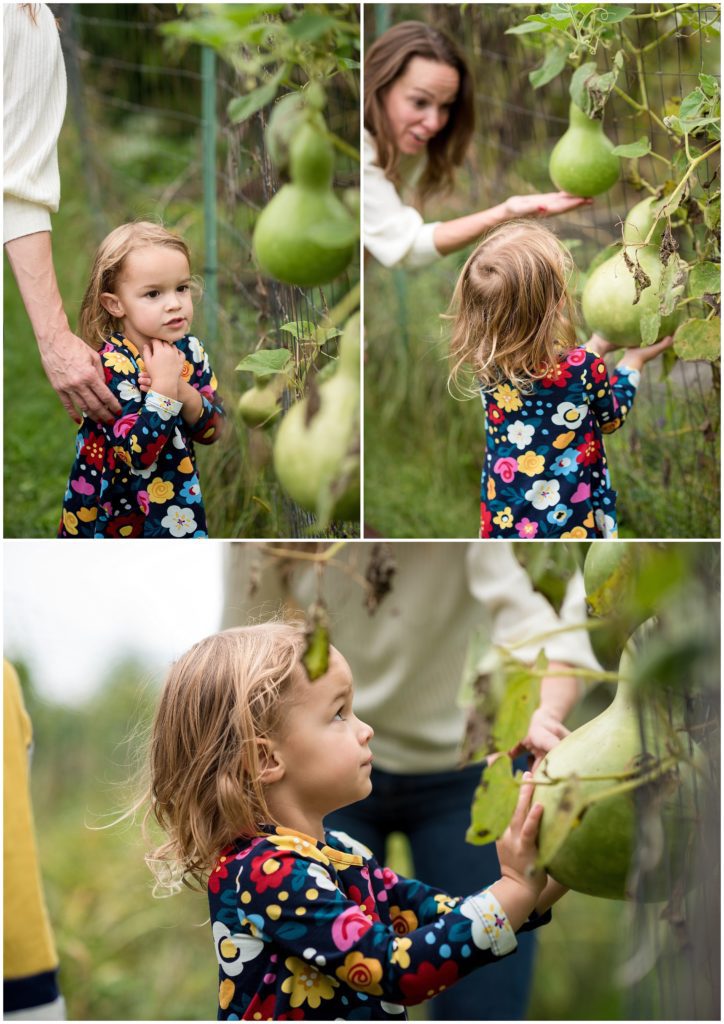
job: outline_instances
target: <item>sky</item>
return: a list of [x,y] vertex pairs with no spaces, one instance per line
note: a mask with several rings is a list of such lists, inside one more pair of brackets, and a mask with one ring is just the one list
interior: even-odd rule
[[92,540],[60,543],[50,540],[4,541],[4,654],[12,660],[20,656],[30,665],[37,690],[46,699],[76,705],[96,693],[115,662],[136,654],[151,677],[162,677],[170,662],[195,642],[219,628],[222,609],[223,542],[205,541],[180,546],[168,541],[139,541],[128,544]]

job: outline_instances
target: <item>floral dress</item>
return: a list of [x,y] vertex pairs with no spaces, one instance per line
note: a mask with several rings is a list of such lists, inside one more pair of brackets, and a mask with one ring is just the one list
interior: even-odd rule
[[120,334],[111,335],[99,353],[107,385],[121,405],[121,415],[111,424],[95,422],[84,416],[76,438],[76,455],[66,490],[58,536],[63,538],[154,537],[198,538],[207,536],[205,512],[196,467],[194,443],[210,444],[218,439],[224,413],[216,392],[217,382],[204,349],[197,337],[188,335],[175,344],[186,356],[182,375],[201,395],[204,410],[193,428],[181,418],[182,403],[150,390],[144,396],[138,385],[138,374],[145,369],[142,357],[134,344]]
[[569,351],[552,372],[536,383],[528,394],[504,382],[491,392],[481,394],[486,416],[487,447],[481,482],[480,536],[513,539],[609,537],[617,536],[616,493],[611,486],[602,435],[616,431],[623,423],[633,403],[640,376],[638,371],[619,364],[610,379],[603,359],[579,347]]
[[[405,1005],[419,1004],[477,968],[515,950],[518,942],[508,919],[492,893],[486,890],[465,898],[451,897],[418,881],[406,879],[377,864],[369,850],[343,833],[326,831],[324,843],[289,829],[270,827],[253,839],[236,841],[222,852],[209,879],[210,920],[219,968],[218,1020],[406,1020]],[[533,928],[550,921],[550,912],[540,916],[533,914],[523,929]]]

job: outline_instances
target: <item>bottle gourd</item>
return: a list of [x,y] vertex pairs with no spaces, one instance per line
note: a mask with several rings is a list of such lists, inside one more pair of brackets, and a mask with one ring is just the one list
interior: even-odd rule
[[334,160],[332,146],[320,129],[311,123],[305,121],[295,133],[289,145],[290,183],[284,185],[260,214],[254,231],[253,246],[257,262],[263,271],[282,282],[303,287],[312,287],[327,283],[343,272],[352,258],[355,244],[350,241],[352,217],[333,191],[332,182]]
[[[583,316],[590,331],[598,333],[617,347],[638,347],[642,344],[641,321],[644,314],[656,315],[659,310],[659,290],[663,270],[658,251],[665,224],[663,218],[658,222],[653,235],[647,244],[643,244],[654,224],[653,197],[649,197],[634,206],[627,216],[624,225],[624,242],[620,250],[600,265],[590,274],[583,291],[581,301]],[[626,256],[635,265],[636,261],[651,283],[641,291],[639,301],[635,303],[636,291],[634,277],[626,262]],[[673,313],[661,319],[657,335],[658,339],[674,332],[679,316]]]
[[591,197],[605,192],[615,184],[619,175],[619,158],[612,152],[614,145],[603,132],[602,120],[591,120],[573,101],[570,105],[569,128],[554,147],[549,160],[549,174],[556,187],[573,195],[583,197]]

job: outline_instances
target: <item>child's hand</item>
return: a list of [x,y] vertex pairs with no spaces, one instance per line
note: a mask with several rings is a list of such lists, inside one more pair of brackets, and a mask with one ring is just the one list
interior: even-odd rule
[[138,386],[142,393],[146,393],[151,387],[151,375],[146,371],[140,371],[138,378]]
[[[535,902],[546,884],[546,874],[543,870],[534,868],[537,853],[536,841],[543,810],[542,805],[538,804],[530,807],[535,787],[524,781],[521,788],[516,808],[507,829],[496,844],[502,876],[511,880],[531,893]],[[522,776],[525,781],[533,778],[529,771]]]
[[586,349],[597,356],[602,357],[615,350],[616,346],[610,342],[598,333],[594,333],[586,345]]
[[647,347],[628,349],[624,357],[621,361],[621,365],[626,366],[631,369],[641,370],[645,364],[673,345],[673,336],[668,336],[655,344]]
[[180,377],[185,359],[183,352],[175,346],[160,340],[153,339],[144,348],[144,361],[153,389],[168,398],[177,399]]

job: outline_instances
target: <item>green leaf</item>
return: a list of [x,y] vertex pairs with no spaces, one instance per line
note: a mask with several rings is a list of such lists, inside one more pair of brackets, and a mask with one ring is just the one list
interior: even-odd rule
[[645,312],[641,314],[640,323],[640,329],[642,344],[646,346],[654,344],[658,340],[658,336],[661,320],[661,314],[657,312]]
[[476,790],[471,811],[471,824],[466,835],[466,842],[476,845],[484,845],[498,839],[507,828],[516,806],[519,793],[519,786],[512,773],[511,759],[504,754],[484,769],[480,784]]
[[716,231],[720,225],[721,217],[721,197],[718,195],[703,207],[703,212],[704,222],[707,228],[711,231]]
[[[525,737],[532,714],[540,702],[540,679],[530,667],[508,656],[504,661],[504,668],[506,679],[505,691],[503,695],[493,728],[493,738],[496,751],[508,751]],[[533,668],[539,671],[548,663],[542,651]]]
[[569,52],[567,48],[555,47],[547,51],[543,64],[538,68],[530,72],[528,77],[531,84],[534,88],[538,88],[554,79],[566,66],[567,57]]
[[291,353],[286,349],[281,348],[277,349],[262,349],[248,355],[236,366],[236,370],[252,372],[256,376],[265,376],[283,371],[291,359]]
[[289,34],[293,39],[307,42],[317,40],[336,26],[336,20],[333,16],[312,10],[304,10],[297,18],[290,21],[287,26]]
[[350,216],[347,220],[341,218],[329,221],[318,222],[308,230],[308,237],[315,243],[326,249],[343,249],[354,243],[359,238],[359,222]]
[[519,35],[543,31],[550,31],[548,23],[537,16],[529,16],[525,21],[518,25],[510,28],[506,30],[505,34],[510,34]]
[[721,292],[721,268],[719,263],[708,262],[694,264],[690,271],[688,293],[692,297],[700,297],[706,293],[717,294]]
[[314,323],[302,320],[300,321],[294,321],[281,325],[279,329],[290,334],[297,340],[314,338],[316,329]]
[[644,136],[632,143],[615,146],[612,151],[614,155],[629,158],[643,157],[651,151],[651,143],[648,137]]
[[312,624],[307,630],[307,641],[304,653],[301,659],[310,680],[315,680],[327,672],[329,664],[329,651],[330,643],[328,626],[321,620]]
[[579,67],[573,74],[571,80],[569,90],[571,98],[576,105],[586,113],[590,112],[589,94],[585,84],[596,72],[596,62],[586,62]]
[[252,91],[245,96],[232,99],[227,106],[227,113],[232,123],[239,123],[246,120],[274,100],[282,80],[287,73],[288,69],[285,63],[268,82]]
[[705,320],[693,318],[686,321],[677,328],[674,337],[674,350],[681,359],[690,361],[701,360],[713,362],[720,358],[720,331],[721,325],[719,319]]
[[353,70],[357,70],[361,68],[360,62],[351,58],[343,57],[339,59],[339,64],[346,69]]
[[668,262],[663,272],[659,288],[659,312],[664,316],[668,316],[672,313],[683,294],[687,276],[686,266],[681,260],[677,253],[673,252],[669,256]]
[[633,13],[634,8],[621,6],[617,5],[605,5],[602,12],[599,16],[601,21],[610,24],[618,23]]
[[699,76],[699,80],[702,91],[709,98],[713,98],[717,96],[719,92],[719,84],[716,78],[712,75],[701,73]]
[[679,111],[679,116],[682,121],[700,117],[703,107],[708,106],[707,98],[700,88],[697,88],[682,99]]

